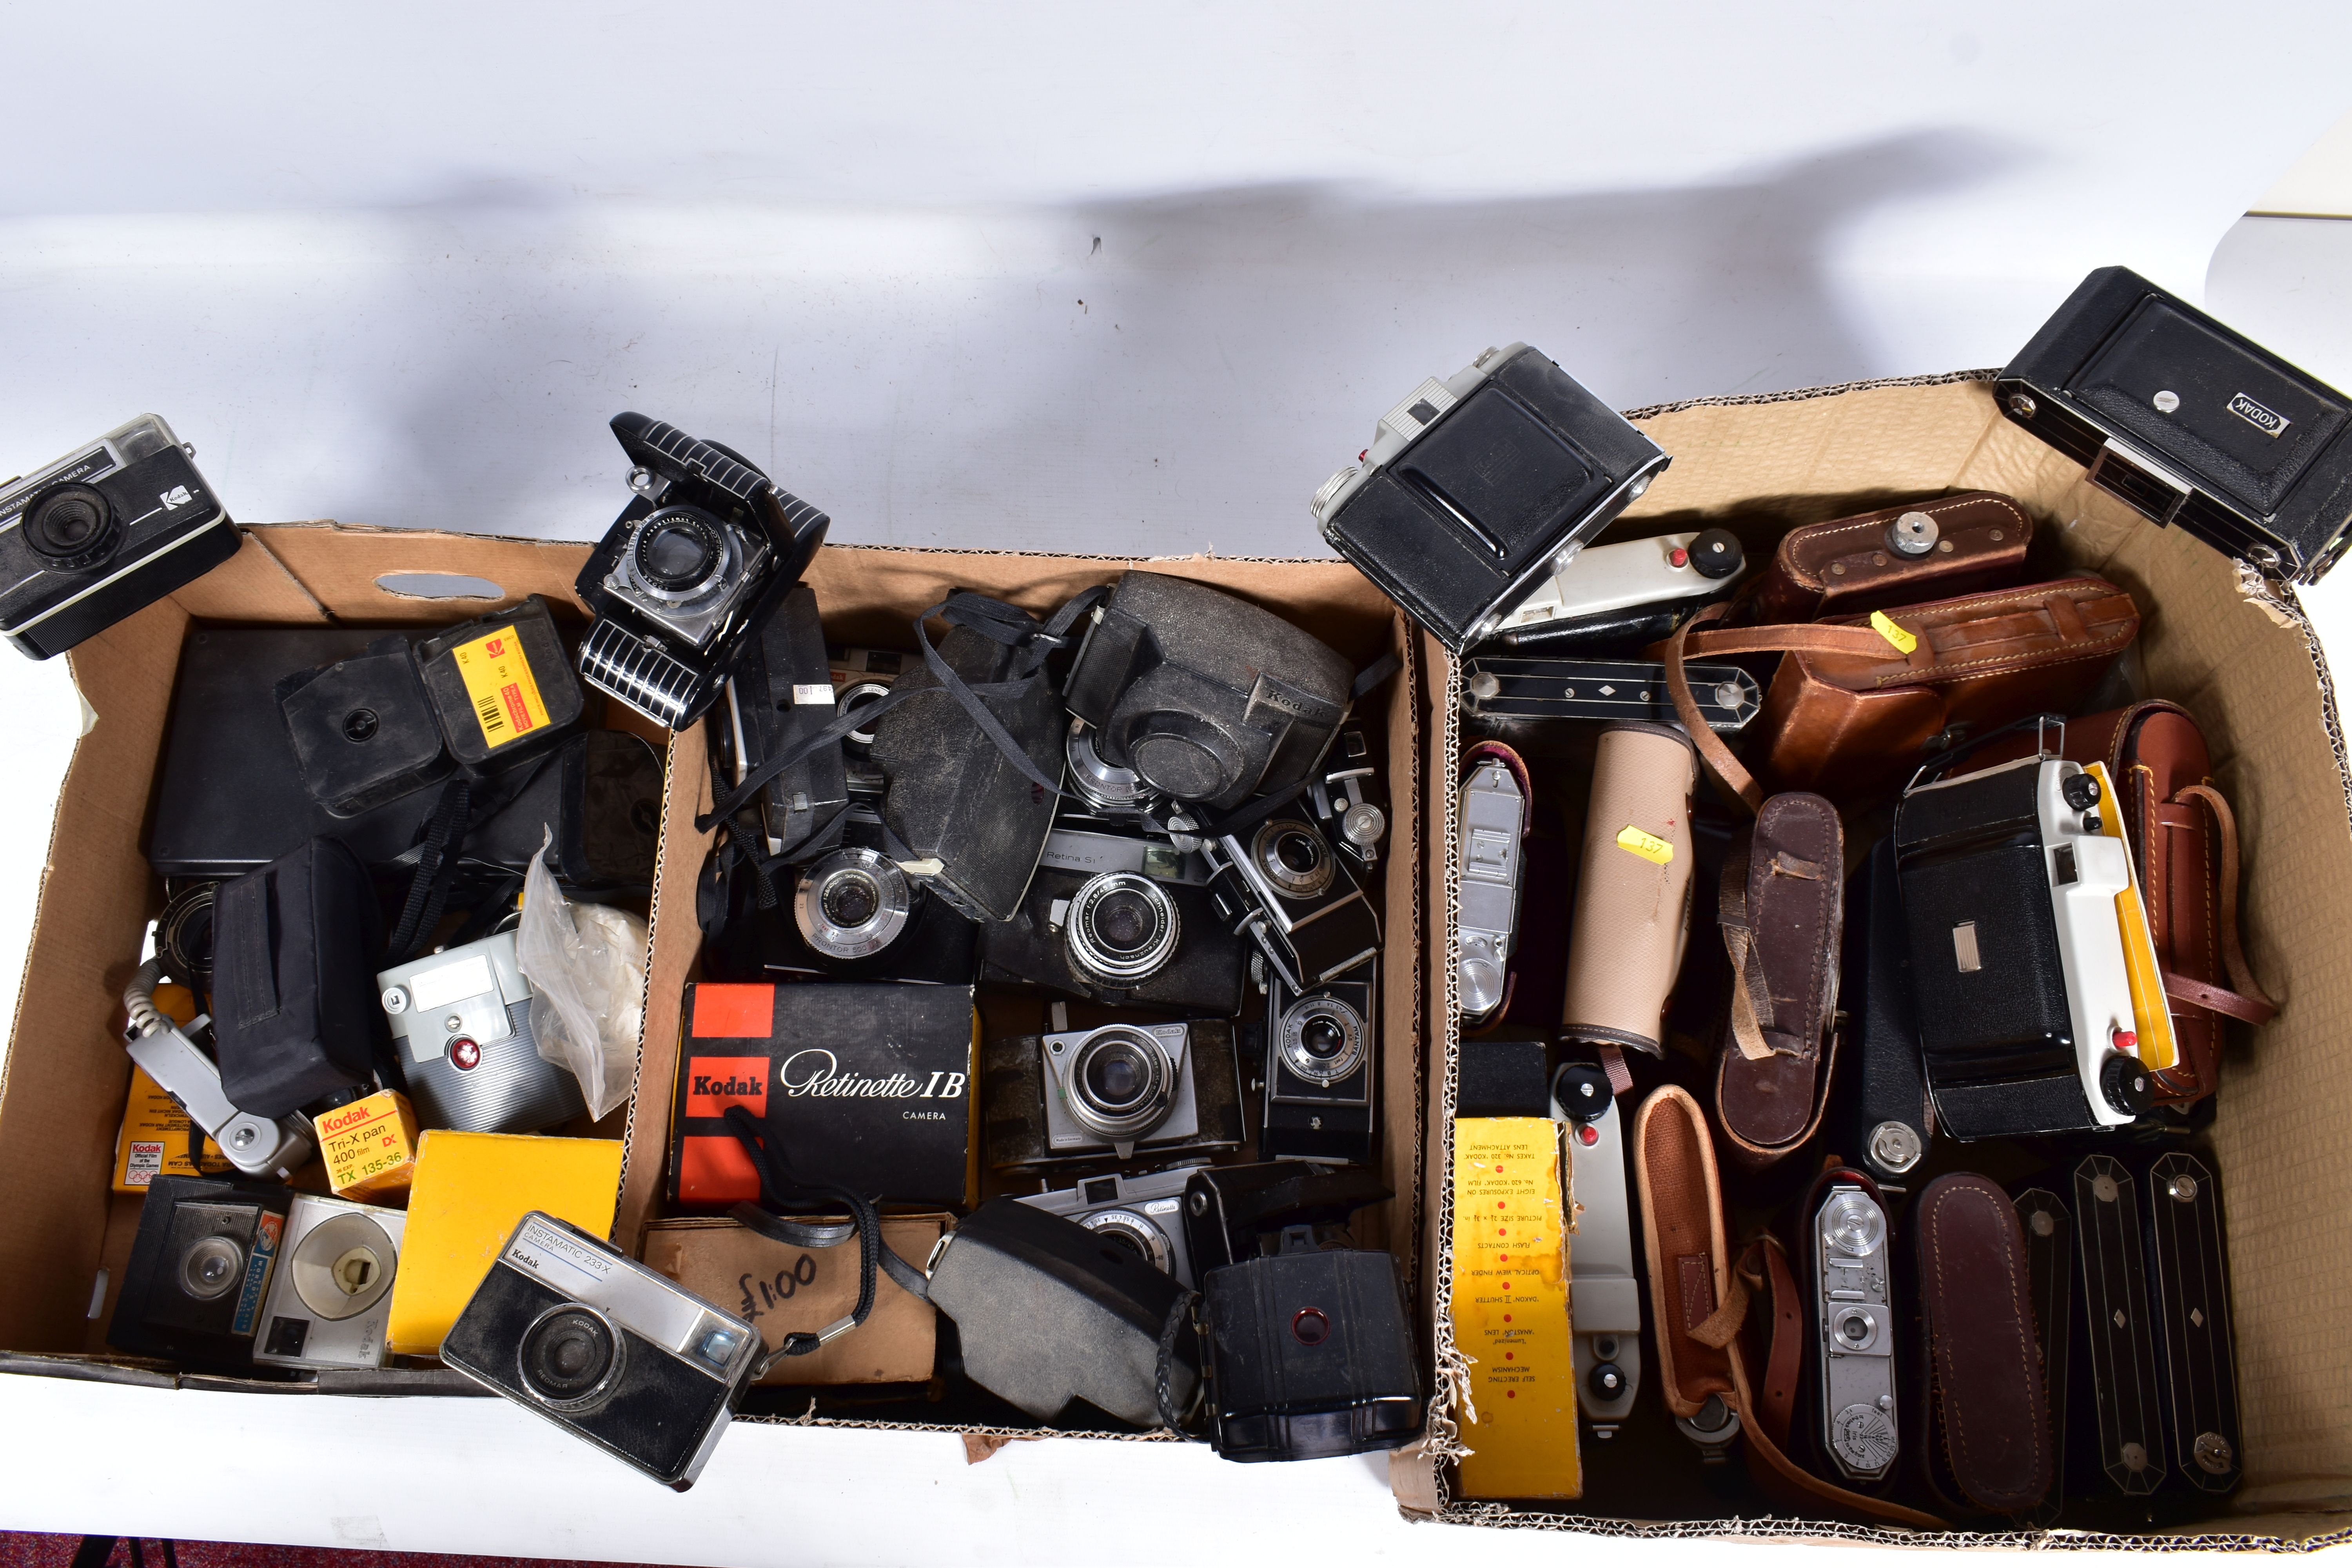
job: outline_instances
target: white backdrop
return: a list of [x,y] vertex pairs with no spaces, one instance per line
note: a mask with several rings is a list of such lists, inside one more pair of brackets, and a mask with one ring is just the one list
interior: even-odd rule
[[[2120,260],[2196,300],[2223,233],[2352,98],[2341,81],[2352,17],[2340,5],[1568,5],[1358,4],[1311,6],[803,6],[0,7],[0,472],[33,466],[143,408],[172,419],[242,521],[309,518],[589,538],[625,500],[606,418],[633,406],[735,446],[833,514],[840,540],[1147,552],[1319,553],[1304,500],[1405,387],[1514,337],[1537,343],[1618,405],[2002,363],[2090,267]],[[674,1499],[503,1406],[241,1399],[0,1379],[0,1526],[701,1562],[1444,1558],[1570,1551],[1654,1564],[1716,1551],[1402,1526],[1377,1461],[1234,1468],[1194,1452],[1071,1443],[1021,1445],[971,1470],[952,1437],[743,1429],[730,1436],[703,1488]],[[0,952],[22,952],[58,778],[80,717],[63,668],[0,658],[12,758],[1,783]],[[349,1461],[363,1424],[414,1458]],[[2290,353],[2293,309],[2259,328]]]

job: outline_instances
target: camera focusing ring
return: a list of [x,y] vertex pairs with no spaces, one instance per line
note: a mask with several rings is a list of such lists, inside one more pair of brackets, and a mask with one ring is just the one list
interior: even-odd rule
[[882,951],[898,937],[911,917],[912,888],[898,864],[868,847],[848,847],[833,849],[802,872],[793,901],[794,921],[802,937],[819,953],[841,961],[866,958]]
[[1129,985],[1143,982],[1162,969],[1175,953],[1181,931],[1179,912],[1169,894],[1149,877],[1124,871],[1097,874],[1080,886],[1073,896],[1065,924],[1065,938],[1069,958],[1076,968],[1104,982]]
[[1066,1079],[1069,1111],[1087,1131],[1109,1142],[1137,1141],[1164,1121],[1173,1106],[1174,1077],[1171,1062],[1159,1042],[1140,1030],[1114,1025],[1096,1032],[1078,1047],[1068,1065]]
[[1331,995],[1311,995],[1296,1002],[1282,1016],[1279,1047],[1285,1069],[1303,1079],[1326,1087],[1347,1079],[1361,1067],[1367,1055],[1364,1022],[1353,1008]]
[[1260,826],[1252,841],[1251,856],[1262,874],[1282,896],[1294,900],[1313,899],[1329,889],[1336,876],[1336,863],[1327,843],[1310,825],[1297,819],[1276,817]]
[[122,542],[124,529],[103,492],[87,484],[64,483],[46,489],[28,504],[22,514],[21,531],[26,543],[50,569],[63,571],[86,570],[103,563],[113,555]]
[[601,1310],[579,1302],[569,1300],[545,1310],[523,1332],[516,1353],[520,1384],[532,1399],[558,1412],[579,1412],[595,1405],[611,1393],[626,1362],[625,1341],[620,1330]]
[[1113,765],[1103,759],[1091,732],[1079,721],[1073,721],[1065,744],[1069,777],[1076,793],[1097,811],[1126,811],[1146,806],[1152,798],[1152,793],[1134,769]]
[[630,549],[630,562],[642,591],[663,603],[683,604],[702,597],[719,586],[736,565],[739,553],[730,527],[698,508],[678,505],[659,509],[640,522]]

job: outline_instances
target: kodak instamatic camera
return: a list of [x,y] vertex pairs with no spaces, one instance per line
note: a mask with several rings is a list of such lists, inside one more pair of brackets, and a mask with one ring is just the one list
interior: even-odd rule
[[517,964],[513,932],[505,931],[380,973],[376,977],[383,1010],[400,1049],[411,1099],[425,1126],[478,1132],[530,1133],[583,1114],[586,1108],[571,1071],[539,1056],[530,1020],[531,988]]
[[1377,964],[1369,963],[1305,994],[1295,993],[1277,976],[1268,977],[1265,1108],[1260,1137],[1260,1152],[1268,1160],[1294,1159],[1351,1163],[1370,1163],[1377,1119],[1378,1054]]
[[1517,775],[1501,755],[1478,756],[1458,791],[1457,931],[1456,984],[1465,1024],[1483,1023],[1504,1004],[1509,961],[1515,945],[1521,891],[1520,841],[1526,826],[1526,794]]
[[160,1175],[148,1187],[124,1281],[107,1333],[108,1342],[123,1351],[201,1363],[242,1364],[249,1358],[280,1250],[292,1193],[284,1187]]
[[1202,849],[1213,874],[1213,893],[1222,919],[1252,935],[1275,968],[1296,990],[1310,990],[1375,955],[1381,943],[1379,920],[1371,905],[1319,829],[1305,817],[1277,814],[1236,834],[1225,833],[1205,842]]
[[1834,1173],[1811,1226],[1811,1294],[1820,1342],[1818,1385],[1822,1446],[1847,1481],[1874,1483],[1885,1476],[1898,1456],[1898,1431],[1894,1352],[1895,1328],[1886,1215],[1853,1173]]
[[383,1364],[390,1298],[406,1214],[329,1197],[296,1194],[286,1222],[280,1258],[264,1306],[253,1359],[257,1362],[298,1367],[374,1368]]
[[1658,447],[1540,353],[1522,342],[1482,353],[1470,366],[1444,381],[1426,379],[1379,421],[1370,446],[1317,490],[1310,508],[1328,542],[1455,655],[1497,630],[1505,616],[1570,563],[1586,543],[1644,490],[1670,459]]
[[1191,1166],[1137,1176],[1113,1173],[1082,1179],[1072,1188],[1021,1197],[1018,1202],[1068,1218],[1103,1239],[1133,1253],[1189,1289],[1196,1283],[1186,1238],[1181,1205]]
[[183,445],[160,417],[146,414],[25,478],[0,486],[0,634],[29,657],[47,659],[185,584],[236,553],[241,542],[234,523],[193,464],[194,447]]
[[610,426],[632,463],[628,483],[635,494],[591,554],[574,587],[596,617],[579,655],[580,674],[590,683],[670,730],[683,729],[712,705],[741,640],[784,590],[796,584],[830,525],[826,514],[775,486],[765,474],[733,452],[640,414],[623,413]]
[[2152,1086],[2141,1063],[2117,899],[2133,888],[2124,839],[2103,833],[2098,814],[2114,810],[2095,773],[2055,758],[2029,758],[1956,777],[1913,785],[1896,809],[1894,835],[1922,1054],[1938,1126],[1961,1141],[2126,1126],[2152,1105]]
[[1720,528],[1587,548],[1499,619],[1496,631],[1520,647],[1538,647],[1553,638],[1571,641],[1642,607],[1684,605],[1727,592],[1745,572],[1747,563],[1738,537]]
[[1567,1062],[1552,1077],[1550,1115],[1566,1124],[1575,1224],[1570,1251],[1571,1275],[1572,1359],[1580,1406],[1597,1438],[1612,1439],[1633,1406],[1640,1385],[1641,1275],[1635,1273],[1622,1122],[1606,1073],[1597,1062]]
[[536,1211],[525,1215],[450,1330],[438,1353],[446,1365],[678,1491],[690,1489],[732,1417],[762,1360],[759,1331],[564,1221]]

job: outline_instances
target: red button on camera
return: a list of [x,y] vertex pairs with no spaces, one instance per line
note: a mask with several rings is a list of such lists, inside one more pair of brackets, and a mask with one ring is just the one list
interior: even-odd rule
[[2113,1031],[2111,1038],[2115,1050],[2136,1056],[2137,1042],[2135,1031],[2117,1028]]
[[460,1037],[450,1042],[446,1051],[447,1058],[456,1068],[461,1071],[470,1071],[480,1064],[481,1049],[476,1041],[469,1037]]
[[1670,564],[1675,568],[1682,568],[1688,564],[1689,558],[1687,549],[1676,546],[1670,553]]
[[1598,1143],[1600,1135],[1596,1128],[1589,1124],[1578,1126],[1577,1135],[1580,1142],[1589,1147]]

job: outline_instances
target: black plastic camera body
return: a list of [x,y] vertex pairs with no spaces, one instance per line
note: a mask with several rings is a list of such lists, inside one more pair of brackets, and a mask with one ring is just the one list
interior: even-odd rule
[[108,1343],[122,1351],[202,1364],[241,1366],[249,1361],[294,1194],[282,1186],[158,1175],[149,1186],[125,1276],[107,1332]]
[[1109,768],[1128,770],[1159,794],[1225,810],[1256,795],[1283,790],[1305,779],[1327,750],[1350,703],[1353,671],[1345,659],[1308,634],[1255,605],[1204,584],[1153,573],[1128,572],[1098,610],[1069,674],[1066,697],[1069,711],[1086,723],[1094,753]]
[[830,525],[826,514],[783,490],[738,454],[639,414],[623,413],[610,426],[633,465],[628,481],[636,493],[599,542],[575,582],[575,591],[596,616],[578,656],[585,680],[670,730],[684,729],[712,705],[741,640],[804,571]]
[[1376,960],[1303,994],[1293,991],[1279,976],[1270,977],[1267,996],[1264,1115],[1258,1147],[1265,1158],[1370,1163],[1377,1124],[1379,1030]]
[[28,657],[43,659],[66,650],[203,574],[237,552],[241,542],[236,525],[193,464],[193,447],[184,447],[161,417],[146,414],[30,475],[0,486],[0,633]]
[[1276,814],[1236,832],[1222,833],[1205,843],[1203,851],[1213,873],[1212,890],[1220,918],[1254,939],[1282,978],[1298,992],[1312,989],[1372,958],[1381,947],[1380,921],[1370,901],[1322,832],[1306,816]]

